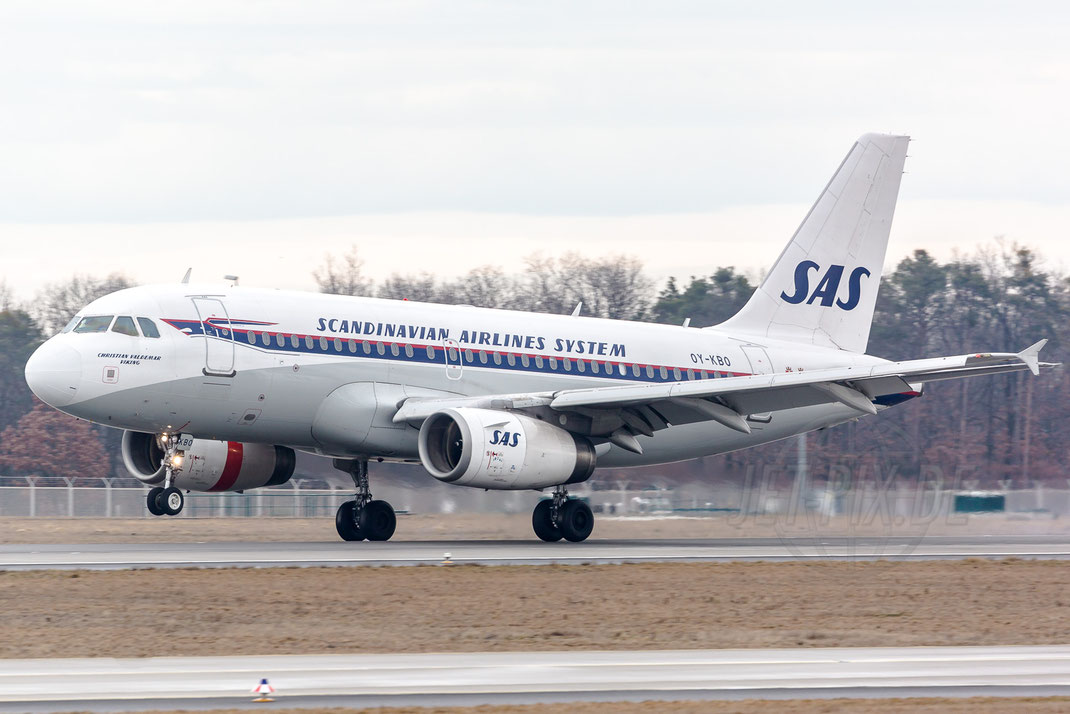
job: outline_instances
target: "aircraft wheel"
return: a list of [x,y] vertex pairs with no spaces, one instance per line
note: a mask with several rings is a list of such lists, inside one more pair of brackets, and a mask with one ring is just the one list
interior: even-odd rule
[[558,526],[564,538],[572,542],[581,542],[587,539],[593,530],[594,522],[593,514],[589,506],[583,501],[571,499],[560,509]]
[[357,524],[354,513],[355,505],[355,501],[346,501],[339,508],[336,514],[336,529],[340,537],[346,541],[360,541],[364,540],[364,536]]
[[396,516],[391,504],[381,500],[372,500],[365,505],[358,517],[359,529],[365,534],[369,541],[388,541],[394,533],[396,526]]
[[164,515],[174,516],[178,514],[182,511],[184,504],[184,497],[180,489],[173,487],[160,490],[156,497],[156,506]]
[[554,524],[551,511],[552,500],[541,500],[536,506],[533,511],[532,518],[532,524],[535,534],[542,540],[548,542],[554,542],[558,541],[562,538],[562,534],[558,527]]
[[148,491],[146,501],[147,508],[150,513],[155,516],[159,516],[164,515],[164,511],[157,505],[157,496],[162,493],[164,489],[160,487],[153,487]]

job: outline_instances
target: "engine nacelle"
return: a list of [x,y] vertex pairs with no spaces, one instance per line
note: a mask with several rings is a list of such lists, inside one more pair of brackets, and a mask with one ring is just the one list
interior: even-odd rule
[[[184,453],[181,465],[174,473],[173,485],[179,489],[199,491],[235,491],[284,484],[293,476],[296,459],[294,451],[287,447],[250,443],[195,439]],[[128,431],[123,434],[121,451],[125,466],[132,475],[147,484],[158,485],[164,482],[165,470],[161,463],[165,454],[157,435]]]
[[458,408],[439,411],[428,417],[422,425],[418,441],[421,463],[432,476],[446,483],[489,489],[537,489],[586,481],[594,470],[596,457],[592,443],[560,428],[527,416],[511,412],[472,408]]

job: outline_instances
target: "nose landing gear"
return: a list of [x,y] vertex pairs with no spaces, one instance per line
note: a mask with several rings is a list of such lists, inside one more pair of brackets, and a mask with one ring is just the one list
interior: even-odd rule
[[174,435],[161,435],[160,442],[164,453],[161,463],[165,470],[164,487],[155,487],[150,489],[147,495],[146,505],[150,513],[155,516],[167,515],[172,516],[178,515],[184,507],[184,497],[181,490],[172,485],[174,474],[180,467],[183,459],[183,452],[177,449],[178,438]]
[[581,500],[569,498],[566,489],[562,486],[557,486],[550,499],[541,500],[534,509],[532,519],[533,530],[540,539],[547,542],[556,542],[563,538],[571,542],[582,542],[592,533],[594,522],[593,513],[588,505]]
[[336,529],[340,537],[347,541],[385,541],[390,539],[396,529],[396,515],[391,505],[385,501],[372,499],[370,491],[368,475],[368,462],[364,460],[334,459],[334,467],[349,473],[357,490],[353,500],[342,503],[336,514]]

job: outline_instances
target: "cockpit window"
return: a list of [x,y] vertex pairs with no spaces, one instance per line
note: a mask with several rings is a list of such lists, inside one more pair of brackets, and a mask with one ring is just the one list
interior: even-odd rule
[[151,319],[144,317],[138,317],[137,321],[141,328],[141,330],[145,337],[150,338],[160,338],[160,333],[156,325]]
[[71,332],[74,328],[76,324],[78,324],[81,318],[76,316],[71,319],[61,331],[61,333],[67,333]]
[[117,333],[135,337],[139,336],[139,334],[132,317],[126,316],[117,317],[113,326],[112,331]]
[[112,321],[113,316],[91,316],[82,318],[78,325],[72,330],[76,333],[98,333],[107,331]]

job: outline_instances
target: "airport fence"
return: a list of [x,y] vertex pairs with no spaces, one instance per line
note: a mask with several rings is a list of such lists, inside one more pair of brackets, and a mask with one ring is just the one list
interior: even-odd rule
[[[946,517],[954,513],[966,493],[976,502],[997,502],[1005,513],[1061,516],[1070,514],[1070,491],[1039,483],[1026,488],[1005,487],[996,491],[978,492],[960,488],[943,488],[937,483],[880,484],[875,482],[853,484],[850,489],[774,487],[744,483],[688,484],[673,488],[592,488],[586,484],[570,489],[571,495],[586,499],[597,513],[612,515],[655,515],[757,517],[805,512],[827,517],[846,516],[861,520],[885,519],[916,522]],[[101,479],[101,486],[65,485],[39,485],[34,478],[0,477],[0,517],[150,517],[145,507],[146,487],[130,485],[129,480]],[[298,479],[279,487],[239,493],[188,493],[182,517],[207,518],[222,517],[329,517],[352,493],[352,489],[312,487]],[[548,494],[529,491],[499,492],[454,487],[430,481],[425,485],[375,484],[374,495],[390,502],[399,512],[418,513],[484,512],[523,513]]]

